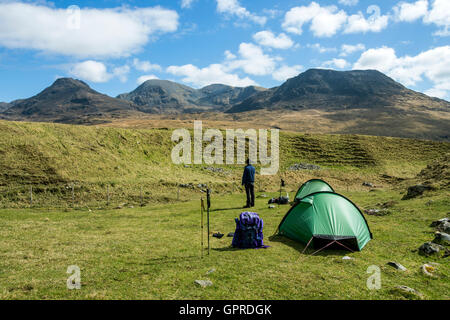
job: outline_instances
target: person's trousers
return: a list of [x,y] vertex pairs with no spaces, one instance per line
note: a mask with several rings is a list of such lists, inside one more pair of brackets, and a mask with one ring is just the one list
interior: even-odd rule
[[247,206],[254,206],[255,201],[254,188],[254,183],[246,183],[245,186],[246,195],[247,199]]

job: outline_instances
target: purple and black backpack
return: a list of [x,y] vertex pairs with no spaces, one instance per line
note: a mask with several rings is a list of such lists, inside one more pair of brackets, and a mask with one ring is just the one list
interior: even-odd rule
[[257,248],[266,247],[263,243],[263,221],[257,213],[251,212],[241,212],[239,219],[235,219],[236,224],[236,228],[232,242],[232,246],[236,248]]

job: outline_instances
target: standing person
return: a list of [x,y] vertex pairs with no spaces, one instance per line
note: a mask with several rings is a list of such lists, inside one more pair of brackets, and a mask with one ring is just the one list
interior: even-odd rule
[[246,194],[247,200],[246,206],[243,207],[246,208],[254,207],[255,197],[254,193],[255,171],[255,167],[253,167],[250,163],[250,159],[247,159],[247,164],[244,170],[242,178],[242,183],[245,187]]

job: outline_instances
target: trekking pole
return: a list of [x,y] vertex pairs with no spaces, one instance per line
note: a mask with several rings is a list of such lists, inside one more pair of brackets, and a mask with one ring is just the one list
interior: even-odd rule
[[203,239],[204,227],[203,217],[204,207],[203,197],[201,197],[201,256],[203,259],[203,253],[204,243]]
[[208,187],[207,192],[207,226],[208,240],[207,238],[208,244],[208,256],[210,253],[210,224],[209,220],[210,208],[210,190]]

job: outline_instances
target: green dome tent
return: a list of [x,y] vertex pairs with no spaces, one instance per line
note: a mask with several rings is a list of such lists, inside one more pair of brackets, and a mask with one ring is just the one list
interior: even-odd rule
[[372,239],[372,235],[365,219],[358,207],[345,197],[333,192],[321,191],[305,196],[290,209],[281,222],[278,228],[278,233],[294,240],[302,242],[306,244],[305,251],[310,244],[319,251],[327,247],[338,248],[345,248],[351,251],[359,251]]
[[320,179],[311,179],[303,184],[298,190],[295,197],[295,201],[298,201],[312,193],[323,191],[327,191],[334,192],[333,188],[326,182]]

